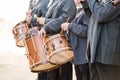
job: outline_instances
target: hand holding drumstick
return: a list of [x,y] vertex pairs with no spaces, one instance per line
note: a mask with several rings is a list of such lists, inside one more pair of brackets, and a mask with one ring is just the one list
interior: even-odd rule
[[115,0],[111,2],[113,3],[111,4],[115,5],[115,6],[120,4],[120,0]]
[[[64,32],[62,31],[68,31],[69,24],[70,18],[69,16],[66,21],[66,22],[61,24],[61,32],[60,33]],[[67,33],[68,33],[69,32],[67,32]]]
[[44,25],[45,25],[45,18],[43,17],[38,17],[35,15],[34,14],[34,18],[36,18],[39,23],[39,24]]
[[[43,17],[37,17],[36,13],[35,15],[34,13],[34,18],[36,18],[39,23],[39,24],[44,25],[45,25],[44,22],[45,22],[45,18]],[[41,39],[46,33],[46,31],[42,28],[41,27],[40,34]]]

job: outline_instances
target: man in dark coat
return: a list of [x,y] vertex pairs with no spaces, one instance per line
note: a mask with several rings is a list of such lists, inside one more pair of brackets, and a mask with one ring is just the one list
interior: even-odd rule
[[[75,0],[55,0],[55,1],[52,6],[51,5],[47,13],[46,14],[45,18],[41,17],[43,18],[38,18],[39,23],[43,25],[44,25],[42,29],[40,31],[41,36],[43,35],[41,34],[50,33],[48,34],[53,35],[60,32],[61,30],[61,29],[60,25],[68,19],[69,16],[71,20],[75,17],[76,7],[74,1]],[[64,64],[59,68],[60,70],[60,80],[72,80],[72,63],[69,62]]]
[[88,59],[87,61],[86,56],[87,40],[87,33],[88,29],[89,19],[86,15],[83,9],[80,4],[80,0],[76,0],[76,4],[79,4],[80,6],[77,10],[77,12],[76,17],[70,22],[72,23],[63,23],[61,26],[62,30],[67,31],[68,31],[68,36],[72,47],[74,52],[74,61],[76,76],[77,80],[90,80],[89,74],[89,70]]
[[90,68],[91,80],[120,80],[120,75],[119,77],[120,71],[120,5],[115,6],[113,5],[111,0],[87,0],[88,5],[92,14],[91,17],[89,26],[88,35],[87,52],[90,58]]

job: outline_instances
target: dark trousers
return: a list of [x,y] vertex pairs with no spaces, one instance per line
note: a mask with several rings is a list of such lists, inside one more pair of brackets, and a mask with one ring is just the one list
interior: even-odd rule
[[43,72],[38,74],[38,80],[59,80],[59,69],[55,69],[47,72]]
[[89,67],[88,63],[84,64],[78,65],[75,65],[75,67],[76,79],[79,80],[90,80]]
[[50,71],[48,72],[43,72],[38,74],[38,80],[72,80],[72,63],[70,62],[68,62],[62,65],[58,68]]
[[68,62],[64,64],[59,68],[60,70],[60,80],[72,80],[72,63],[70,62]]
[[90,65],[90,72],[91,80],[120,80],[120,66],[114,65],[108,65],[100,63],[96,63],[98,62],[91,64]]
[[41,72],[43,73],[38,73],[38,80],[47,80],[47,72]]

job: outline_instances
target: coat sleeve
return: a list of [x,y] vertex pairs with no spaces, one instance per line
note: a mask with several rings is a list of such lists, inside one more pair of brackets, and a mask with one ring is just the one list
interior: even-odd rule
[[45,19],[45,22],[44,23],[46,24],[52,20],[53,19]]
[[34,18],[34,15],[38,16],[36,17],[41,17],[42,16],[41,7],[39,7],[35,9],[32,11],[32,16],[31,23],[33,27],[36,26],[40,26],[40,25],[36,18]]
[[112,5],[112,4],[109,0],[103,3],[98,2],[98,0],[87,0],[88,3],[91,11],[94,16],[97,20],[99,22],[108,22],[113,20],[120,15],[120,5],[116,6],[116,7]]
[[69,17],[72,19],[73,19],[76,13],[76,7],[74,3],[75,2],[70,2],[74,0],[69,1],[65,0],[67,1],[61,9],[62,9],[62,12],[58,18],[55,18],[50,21],[43,27],[47,33],[59,33],[61,29],[60,25],[67,20],[68,16]]
[[38,17],[42,17],[40,16],[44,17],[48,9],[47,6],[49,2],[49,0],[44,0],[42,1],[43,0],[39,1],[38,5],[39,5],[32,13],[32,17],[33,17],[31,21],[32,25],[35,26],[41,26],[38,21],[34,18],[34,14],[38,15],[36,16]]
[[[86,16],[82,17],[79,17],[84,19],[81,19],[83,20],[78,23],[70,23],[68,29],[69,32],[71,32],[76,35],[80,37],[87,37],[88,27],[89,22],[89,18]],[[80,19],[79,18],[79,20],[80,20]]]
[[40,27],[42,25],[40,24],[39,23],[36,18],[33,17],[31,21],[31,23],[33,27],[36,26]]

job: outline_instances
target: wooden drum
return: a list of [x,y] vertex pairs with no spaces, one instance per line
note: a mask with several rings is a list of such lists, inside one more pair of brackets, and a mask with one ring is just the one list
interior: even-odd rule
[[48,71],[53,69],[58,68],[58,65],[53,64],[49,63],[46,53],[44,46],[44,43],[42,38],[40,38],[39,31],[33,28],[31,28],[27,35],[25,39],[25,42],[27,50],[27,54],[30,66],[31,71],[34,72],[43,72]]
[[23,21],[17,24],[13,27],[12,31],[14,35],[14,39],[16,40],[16,46],[20,47],[24,47],[24,41],[26,34],[28,30],[28,27],[26,21]]
[[66,35],[58,34],[56,34],[52,36],[46,36],[45,39],[45,45],[49,60],[51,63],[59,64],[63,64],[73,59],[73,51],[70,44],[69,45],[68,39]]

